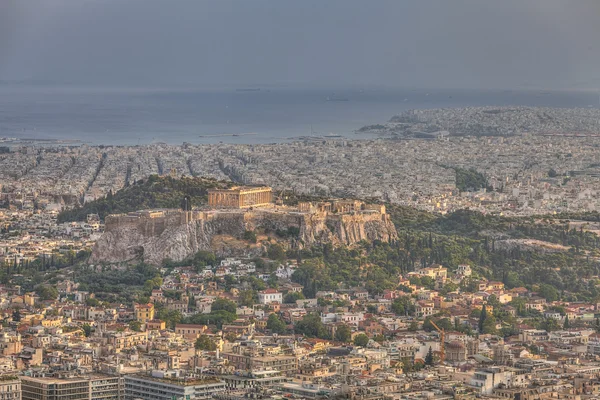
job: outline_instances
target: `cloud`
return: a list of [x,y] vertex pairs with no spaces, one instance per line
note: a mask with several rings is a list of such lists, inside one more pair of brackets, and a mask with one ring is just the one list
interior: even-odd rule
[[483,2],[476,0],[434,1],[378,0],[374,1],[344,0],[287,2],[263,0],[176,1],[154,0],[69,0],[37,1],[3,0],[0,6],[0,79],[28,79],[120,84],[132,83],[147,84],[275,83],[294,82],[317,85],[338,84],[438,87],[519,87],[530,85],[547,87],[585,86],[599,81],[600,52],[596,40],[600,35],[600,1],[514,0]]

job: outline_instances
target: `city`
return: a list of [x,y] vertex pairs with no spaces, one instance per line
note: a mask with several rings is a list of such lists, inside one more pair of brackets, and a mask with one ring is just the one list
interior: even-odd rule
[[600,1],[530,0],[475,1],[355,0],[249,1],[147,0],[0,0],[0,400],[600,400],[600,72]]

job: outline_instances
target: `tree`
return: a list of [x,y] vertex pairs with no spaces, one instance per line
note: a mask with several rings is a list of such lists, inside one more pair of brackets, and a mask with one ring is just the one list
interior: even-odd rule
[[285,323],[277,314],[273,313],[271,314],[270,314],[268,318],[266,327],[273,333],[277,333],[280,334],[284,333],[287,329],[287,327]]
[[228,333],[224,335],[224,337],[228,342],[232,343],[236,341],[237,337],[237,335],[233,332],[228,332]]
[[22,317],[19,309],[15,309],[12,314],[12,320],[15,322],[20,322]]
[[423,323],[423,330],[426,330],[424,331],[429,332],[435,330],[435,328],[431,322],[431,318],[430,317],[426,317]]
[[161,307],[157,309],[156,314],[156,318],[165,321],[167,327],[174,330],[175,325],[181,321],[183,317],[180,311],[174,310],[170,310]]
[[56,300],[57,299],[59,294],[57,289],[53,286],[49,285],[40,285],[36,288],[36,292],[42,301],[52,300]]
[[452,323],[449,318],[443,318],[438,320],[437,319],[436,323],[440,329],[442,329],[446,331],[449,331],[453,329],[453,327]]
[[418,330],[418,323],[416,321],[412,321],[409,326],[408,329],[409,331],[414,332]]
[[250,230],[246,230],[243,235],[243,239],[252,243],[256,243],[257,241],[257,237],[255,232]]
[[193,265],[199,270],[204,267],[211,266],[216,264],[216,257],[214,253],[207,251],[202,251],[202,250],[197,252],[194,256],[192,260]]
[[131,321],[129,324],[130,329],[136,332],[141,332],[141,329],[142,323],[138,321]]
[[446,283],[440,292],[443,295],[456,291],[459,287],[456,283],[452,282],[447,282],[449,283]]
[[559,323],[556,319],[552,318],[545,318],[539,323],[538,328],[546,331],[549,332],[555,331],[560,329],[560,327]]
[[485,319],[483,324],[483,328],[480,333],[487,334],[497,334],[496,323],[497,325],[496,319],[494,315],[488,315]]
[[86,323],[82,327],[85,337],[89,337],[90,336],[92,332],[92,326]]
[[559,293],[557,289],[553,286],[548,284],[542,284],[541,286],[540,284],[539,294],[540,296],[545,298],[548,302],[552,302],[558,300],[559,298]]
[[394,300],[391,307],[393,312],[399,315],[411,315],[414,313],[415,307],[412,300],[409,296],[400,296]]
[[256,292],[253,290],[242,290],[239,295],[238,302],[241,306],[245,306],[249,307],[253,306],[255,302]]
[[272,260],[283,261],[286,259],[286,254],[284,249],[281,245],[277,244],[273,244],[268,248],[267,253],[268,258]]
[[150,291],[154,289],[158,289],[162,286],[163,282],[163,279],[159,276],[157,276],[153,278],[148,280],[144,283],[144,289],[148,291]]
[[570,325],[569,327],[569,319],[568,315],[566,315],[564,320],[563,329],[569,329]]
[[347,342],[350,340],[352,332],[349,326],[345,324],[343,324],[338,327],[335,332],[335,340],[342,342]]
[[237,304],[232,301],[222,298],[218,298],[212,303],[211,308],[211,312],[219,311],[222,310],[235,314],[237,310]]
[[377,334],[379,335],[375,335],[373,338],[374,341],[380,344],[383,344],[385,341],[385,336],[381,334]]
[[237,315],[233,313],[223,310],[215,311],[208,314],[196,314],[190,317],[183,319],[183,323],[195,324],[208,325],[215,325],[218,329],[222,328],[223,324],[227,324],[232,322],[237,319]]
[[558,175],[556,171],[552,168],[550,168],[548,172],[548,177],[554,178],[555,177]]
[[304,295],[300,292],[288,292],[284,297],[283,302],[287,304],[291,304],[296,303],[296,300],[303,299],[305,299]]
[[483,332],[485,320],[487,319],[487,309],[485,304],[484,304],[481,310],[481,311],[478,324],[478,328],[480,332]]
[[369,338],[366,334],[362,333],[357,335],[356,335],[353,342],[355,346],[364,347],[366,347],[367,346],[369,342]]
[[196,350],[209,351],[215,351],[217,347],[215,342],[207,335],[204,334],[202,335],[196,339],[194,346]]
[[329,338],[329,335],[327,331],[318,314],[307,314],[299,321],[295,325],[294,329],[297,334],[301,334],[310,337],[315,337],[325,339]]
[[433,366],[434,364],[434,357],[431,345],[425,358],[425,364],[429,366]]
[[422,276],[421,278],[421,282],[422,286],[423,286],[430,290],[433,290],[435,286],[435,280],[432,278],[428,276]]
[[85,300],[85,304],[88,306],[92,307],[96,307],[100,305],[100,301],[98,299],[90,297]]

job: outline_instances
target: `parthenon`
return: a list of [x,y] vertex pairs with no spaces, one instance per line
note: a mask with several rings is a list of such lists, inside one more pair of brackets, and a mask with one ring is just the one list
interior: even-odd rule
[[210,207],[217,208],[243,208],[260,207],[270,205],[272,202],[272,188],[268,187],[235,187],[228,189],[210,189],[208,192],[208,202]]

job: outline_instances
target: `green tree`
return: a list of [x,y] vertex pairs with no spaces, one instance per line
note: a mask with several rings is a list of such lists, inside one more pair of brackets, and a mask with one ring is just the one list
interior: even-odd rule
[[425,358],[425,364],[429,366],[433,366],[434,364],[434,357],[431,345]]
[[223,324],[227,324],[232,322],[237,319],[237,314],[229,312],[225,310],[219,310],[217,311],[213,311],[208,314],[196,314],[190,317],[186,318],[181,321],[184,323],[196,324],[209,325],[215,325],[218,329],[222,328]]
[[129,324],[130,329],[136,332],[141,332],[141,326],[142,326],[141,322],[137,321],[131,321]]
[[270,246],[269,247],[267,251],[267,257],[272,260],[276,260],[281,262],[285,261],[286,257],[285,249],[279,244],[274,244]]
[[218,298],[212,303],[211,308],[211,312],[221,311],[222,310],[231,313],[235,314],[237,310],[237,306],[236,303],[227,299],[222,298]]
[[287,329],[287,327],[285,323],[277,314],[273,313],[271,314],[270,314],[268,318],[266,327],[273,333],[281,334],[285,332]]
[[540,284],[539,294],[540,296],[545,298],[548,302],[553,302],[559,299],[559,293],[557,289],[553,286],[549,284]]
[[570,325],[569,327],[569,319],[568,315],[566,315],[564,320],[563,329],[569,329]]
[[412,332],[414,332],[418,330],[418,323],[416,321],[412,321],[409,325],[408,330]]
[[481,333],[486,334],[495,334],[497,333],[496,324],[497,324],[495,316],[493,314],[487,316],[484,321]]
[[144,283],[144,289],[148,291],[150,291],[154,289],[158,289],[162,286],[163,282],[163,279],[159,276],[157,276],[153,278],[148,280]]
[[256,292],[253,290],[248,289],[250,290],[244,290],[240,292],[238,302],[241,306],[245,306],[250,307],[254,305],[255,303],[256,296]]
[[82,327],[85,337],[90,337],[92,332],[92,326],[86,323]]
[[350,340],[352,332],[349,326],[345,324],[338,326],[335,332],[335,340],[346,343]]
[[163,307],[159,307],[156,311],[156,318],[160,320],[165,321],[166,326],[171,329],[174,329],[176,324],[182,321],[183,316],[179,311],[173,310],[169,310]]
[[559,322],[556,319],[552,318],[544,318],[538,325],[538,329],[546,330],[548,332],[559,330],[560,328]]
[[252,243],[256,243],[257,241],[257,237],[255,232],[254,231],[246,230],[243,235],[243,239]]
[[435,330],[435,328],[432,323],[430,317],[426,317],[423,323],[423,330],[427,331],[425,332],[430,332]]
[[300,292],[288,292],[284,297],[283,302],[287,304],[291,304],[296,303],[296,300],[303,299],[305,299],[304,295]]
[[197,270],[207,266],[214,266],[217,262],[215,254],[211,252],[207,251],[201,251],[203,250],[197,252],[194,256],[192,260],[193,265],[195,266]]
[[85,300],[85,304],[88,306],[92,307],[96,307],[100,305],[100,301],[98,299],[89,297]]
[[440,292],[443,295],[456,291],[459,287],[456,283],[452,282],[447,282],[449,283],[446,283]]
[[196,339],[194,346],[196,350],[209,351],[215,351],[217,347],[216,343],[207,335],[204,334],[202,335]]
[[39,285],[36,289],[36,293],[40,298],[43,301],[51,300],[55,300],[57,299],[59,294],[57,289],[53,286],[49,285]]
[[20,322],[22,317],[19,309],[15,309],[12,314],[12,320],[15,322]]
[[399,315],[414,315],[415,307],[410,296],[400,296],[394,300],[391,307],[393,312]]
[[373,338],[374,341],[380,344],[383,344],[385,341],[385,336],[381,334],[377,334],[379,335],[375,335]]
[[481,310],[480,316],[479,317],[478,328],[480,332],[483,332],[484,328],[484,325],[488,315],[486,305],[484,304]]
[[299,321],[295,325],[294,329],[297,334],[301,334],[310,337],[314,337],[326,339],[330,337],[327,331],[318,314],[307,314]]
[[426,288],[430,290],[433,290],[435,286],[435,280],[432,278],[428,276],[422,276],[421,279],[421,284]]
[[361,347],[365,347],[367,346],[369,342],[369,338],[366,334],[362,333],[355,336],[353,342],[355,346]]

